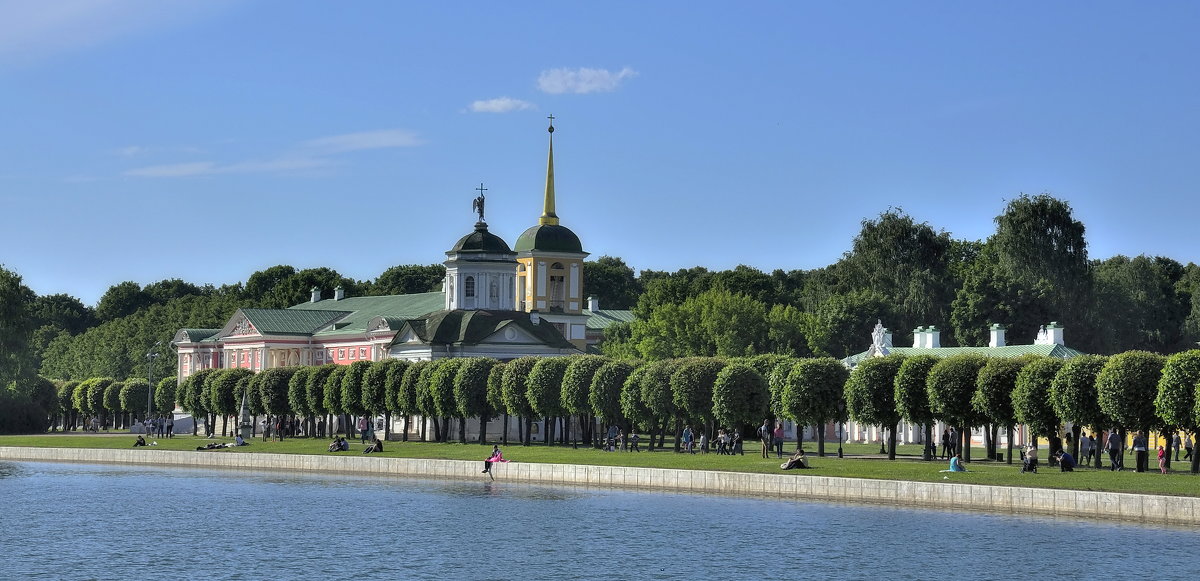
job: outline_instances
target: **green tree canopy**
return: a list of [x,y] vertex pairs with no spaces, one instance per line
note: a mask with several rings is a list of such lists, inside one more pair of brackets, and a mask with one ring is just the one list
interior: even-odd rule
[[532,368],[526,381],[527,397],[529,401],[530,407],[537,416],[546,417],[555,417],[561,415],[566,411],[561,401],[562,382],[566,369],[570,362],[568,358],[552,357],[540,359]]
[[258,390],[258,398],[265,413],[277,416],[282,415],[289,415],[294,413],[289,401],[289,383],[296,372],[296,368],[288,367],[280,367],[267,369],[258,374],[257,386]]
[[363,380],[367,370],[372,366],[371,362],[359,360],[349,365],[343,375],[341,382],[341,409],[346,413],[357,416],[364,415],[367,411],[363,404]]
[[717,358],[689,358],[680,360],[670,378],[670,388],[675,408],[681,412],[689,422],[707,422],[712,420],[713,388],[718,375],[725,365],[725,361]]
[[561,385],[561,399],[564,409],[571,414],[580,415],[593,413],[590,401],[590,393],[596,372],[610,360],[606,358],[592,355],[569,356],[569,363],[564,373]]
[[971,401],[974,410],[988,421],[1000,426],[1010,427],[1017,422],[1013,406],[1013,395],[1019,374],[1029,360],[1022,358],[1008,358],[996,357],[989,358],[977,375],[976,388]]
[[753,423],[766,413],[770,399],[769,390],[766,380],[754,367],[745,363],[732,363],[721,368],[714,382],[712,392],[712,415],[719,425],[736,426],[746,423]]
[[534,413],[526,396],[526,381],[531,371],[538,361],[536,357],[523,357],[510,361],[505,366],[502,381],[502,390],[505,407],[509,415],[527,418],[533,417]]
[[782,397],[782,406],[786,416],[801,425],[822,425],[844,419],[844,387],[849,375],[848,371],[839,359],[828,357],[821,358],[799,359],[790,371]]
[[1109,358],[1097,377],[1098,400],[1102,412],[1122,428],[1143,431],[1147,431],[1162,422],[1156,417],[1155,402],[1159,383],[1166,358],[1157,354],[1141,351],[1128,351]]
[[1200,388],[1200,350],[1190,350],[1168,357],[1163,366],[1154,403],[1156,413],[1164,425],[1180,429],[1194,430],[1199,424],[1196,413],[1196,393]]
[[1098,430],[1107,428],[1111,422],[1100,409],[1096,384],[1099,373],[1107,361],[1105,357],[1097,355],[1083,355],[1065,361],[1050,384],[1050,402],[1057,416],[1063,420],[1079,426],[1090,426]]
[[1063,365],[1063,360],[1055,358],[1041,357],[1031,361],[1019,372],[1012,398],[1013,409],[1017,421],[1027,426],[1033,435],[1048,436],[1056,432],[1061,420],[1056,414],[1050,398],[1050,389],[1052,384]]
[[478,417],[484,420],[490,419],[495,413],[488,403],[488,383],[492,368],[499,363],[496,359],[479,357],[464,358],[458,369],[454,382],[454,397],[457,409],[457,415],[463,418]]
[[[591,407],[591,413],[602,420],[607,425],[611,425],[623,417],[622,408],[622,391],[626,382],[636,367],[635,362],[618,360],[611,361],[605,360],[602,366],[595,371],[589,391],[589,403]],[[640,395],[637,400],[640,404]]]
[[934,416],[952,425],[965,428],[977,425],[981,418],[972,405],[971,400],[975,392],[978,374],[987,362],[985,357],[972,353],[966,353],[947,357],[937,362],[929,372],[926,385],[930,408]]
[[845,399],[849,416],[861,424],[882,426],[892,430],[901,419],[895,402],[895,379],[904,360],[903,355],[889,355],[885,357],[875,357],[864,359],[851,371],[845,386]]
[[894,384],[896,407],[900,417],[909,422],[924,425],[931,425],[936,419],[932,412],[928,397],[927,384],[928,375],[939,360],[931,355],[914,355],[906,358],[898,369]]

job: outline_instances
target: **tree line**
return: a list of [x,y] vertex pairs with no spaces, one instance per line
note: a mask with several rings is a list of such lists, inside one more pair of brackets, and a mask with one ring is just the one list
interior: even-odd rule
[[[1158,432],[1168,438],[1177,431],[1195,433],[1200,421],[1200,349],[1166,356],[1135,350],[1111,356],[1087,355],[1066,360],[1047,357],[990,358],[975,353],[945,357],[892,355],[865,359],[850,371],[843,361],[829,357],[795,358],[771,353],[747,358],[688,357],[647,362],[590,355],[545,358],[524,357],[504,363],[491,358],[459,358],[429,361],[388,360],[265,370],[257,374],[242,368],[201,370],[176,387],[172,377],[158,383],[154,396],[157,411],[164,414],[178,405],[210,426],[232,426],[245,395],[251,414],[293,418],[305,426],[304,434],[315,434],[318,421],[352,430],[355,416],[384,417],[389,431],[392,416],[403,418],[402,440],[409,440],[411,418],[419,417],[420,440],[466,442],[467,419],[479,421],[478,443],[488,442],[488,423],[502,416],[501,441],[507,444],[510,422],[515,422],[520,443],[531,444],[532,425],[538,421],[546,443],[601,445],[605,425],[648,433],[650,449],[663,448],[669,436],[677,447],[684,425],[711,434],[723,427],[750,435],[762,419],[785,418],[800,426],[816,426],[818,454],[824,455],[825,426],[853,419],[863,425],[878,425],[888,433],[888,455],[895,459],[897,426],[901,420],[925,427],[925,442],[934,443],[933,424],[937,421],[956,428],[965,460],[970,461],[970,433],[982,427],[988,456],[995,455],[1001,429],[1006,431],[1011,463],[1014,426],[1025,425],[1034,437],[1052,438],[1070,423],[1075,454],[1084,427],[1096,433],[1113,430],[1123,442],[1127,431]],[[146,381],[94,378],[59,384],[49,415],[62,414],[66,425],[80,426],[71,418],[100,417],[102,425],[125,426],[145,409]],[[1193,459],[1192,472],[1200,471],[1200,464]]]

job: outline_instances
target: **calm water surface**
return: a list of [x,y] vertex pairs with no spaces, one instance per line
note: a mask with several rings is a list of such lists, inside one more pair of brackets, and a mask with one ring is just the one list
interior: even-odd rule
[[473,482],[44,463],[0,463],[0,547],[0,579],[402,579],[697,579],[994,579],[1048,575],[1067,579],[1194,578],[1197,531],[1045,518],[662,493],[537,486],[485,479]]

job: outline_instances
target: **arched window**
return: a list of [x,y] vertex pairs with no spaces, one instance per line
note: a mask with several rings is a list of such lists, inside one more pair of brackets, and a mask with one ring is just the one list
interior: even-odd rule
[[464,285],[464,298],[475,298],[475,280],[473,276],[469,276],[465,278]]
[[551,265],[549,277],[549,284],[548,295],[550,312],[563,312],[565,305],[565,294],[566,290],[565,279],[564,266],[561,262],[556,262]]
[[489,302],[490,306],[494,307],[498,306],[499,300],[499,285],[497,280],[491,280],[489,286]]

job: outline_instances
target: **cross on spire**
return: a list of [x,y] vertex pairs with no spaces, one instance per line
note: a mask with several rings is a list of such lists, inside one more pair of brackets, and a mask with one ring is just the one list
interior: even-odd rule
[[547,118],[549,119],[550,123],[548,130],[551,134],[552,132],[553,134],[554,130],[553,122],[555,118],[551,113]]

